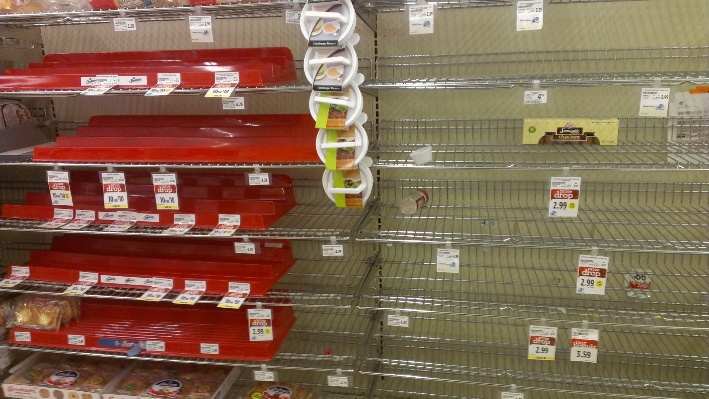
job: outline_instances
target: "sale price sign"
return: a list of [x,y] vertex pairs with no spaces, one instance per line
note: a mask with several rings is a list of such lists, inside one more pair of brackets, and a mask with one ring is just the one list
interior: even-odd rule
[[589,329],[582,329],[572,328],[572,335],[570,356],[572,361],[593,363],[597,363],[599,334],[599,330]]
[[579,258],[577,283],[576,286],[576,292],[582,294],[605,295],[607,272],[609,261],[609,257],[582,255]]
[[273,341],[272,316],[271,309],[248,309],[249,333],[250,341]]
[[530,325],[529,338],[528,359],[535,360],[555,360],[555,355],[557,335],[557,327],[538,326]]
[[177,191],[177,179],[175,173],[153,173],[152,178],[157,210],[179,210],[179,203]]
[[578,212],[581,184],[581,177],[552,177],[550,189],[549,212],[549,217],[578,217]]
[[69,181],[69,172],[65,171],[47,171],[47,179],[52,205],[59,206],[73,206],[73,201],[72,199]]
[[104,207],[107,209],[115,209],[128,208],[128,198],[126,186],[125,174],[122,172],[101,172],[101,179],[103,187],[104,203]]

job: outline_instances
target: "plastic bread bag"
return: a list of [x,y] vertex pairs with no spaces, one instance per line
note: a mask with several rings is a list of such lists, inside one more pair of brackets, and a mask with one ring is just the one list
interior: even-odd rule
[[61,325],[67,325],[73,320],[79,317],[80,311],[80,306],[78,298],[64,298],[44,296],[37,295],[33,296],[23,296],[18,297],[14,306],[11,327],[19,327],[44,330],[58,330]]
[[46,0],[47,4],[46,9],[51,12],[69,12],[84,11],[88,11],[92,10],[92,6],[88,0]]

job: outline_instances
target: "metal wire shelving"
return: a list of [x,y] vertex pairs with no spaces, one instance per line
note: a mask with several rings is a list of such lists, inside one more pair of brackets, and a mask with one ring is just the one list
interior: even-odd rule
[[[365,0],[354,3],[360,7],[371,12],[397,12],[404,11],[407,6],[411,6],[416,4],[416,0]],[[514,0],[444,0],[435,2],[438,9],[452,9],[476,7],[487,7],[510,6],[515,4]],[[562,4],[585,3],[601,2],[624,1],[647,1],[645,0],[549,0],[548,4]]]

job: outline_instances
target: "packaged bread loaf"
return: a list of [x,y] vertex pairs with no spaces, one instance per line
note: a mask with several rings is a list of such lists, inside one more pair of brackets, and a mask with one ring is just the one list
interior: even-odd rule
[[24,295],[17,298],[14,303],[10,327],[18,327],[47,330],[58,330],[61,325],[67,326],[72,320],[80,318],[80,299],[73,297],[59,297],[36,295]]

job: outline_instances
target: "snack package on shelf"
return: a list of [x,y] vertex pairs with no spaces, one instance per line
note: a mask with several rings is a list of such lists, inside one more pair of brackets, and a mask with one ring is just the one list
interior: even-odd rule
[[20,369],[5,380],[2,385],[5,396],[20,399],[101,399],[101,393],[113,383],[117,382],[117,378],[124,373],[129,364],[128,360],[98,358],[53,354],[37,353],[24,360],[25,364]]
[[19,327],[31,329],[48,330],[56,331],[62,326],[67,326],[71,321],[79,318],[81,310],[80,305],[80,299],[75,297],[65,297],[34,295],[28,295],[18,296],[13,302],[12,316],[8,321],[10,327]]
[[248,393],[243,396],[243,399],[279,398],[300,399],[318,399],[319,393],[317,390],[297,384],[288,382],[258,382],[252,387]]
[[136,364],[125,373],[117,384],[103,395],[103,399],[119,399],[160,398],[167,397],[177,399],[223,399],[238,376],[239,371],[238,367],[230,368],[222,366],[179,364],[172,363],[168,364],[141,363]]

